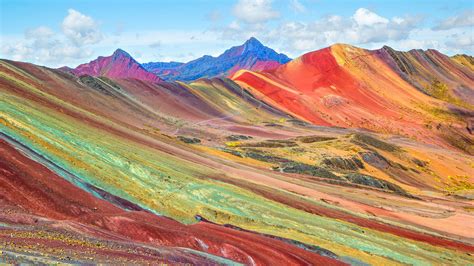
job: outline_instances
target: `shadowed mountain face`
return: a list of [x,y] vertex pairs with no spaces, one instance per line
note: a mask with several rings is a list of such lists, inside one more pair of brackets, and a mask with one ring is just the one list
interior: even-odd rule
[[88,63],[82,64],[75,68],[71,72],[78,76],[87,75],[96,77],[100,76],[104,76],[109,78],[124,79],[130,78],[135,79],[156,82],[160,80],[156,75],[147,71],[134,59],[126,52],[118,48],[111,56],[103,57],[102,56]]
[[[472,60],[465,56],[449,58],[434,51],[397,52],[387,48],[371,51],[347,45],[335,45],[302,56],[270,70],[239,70],[229,78],[202,78],[189,83],[159,81],[121,49],[109,57],[102,57],[74,69],[52,69],[27,63],[0,60],[0,263],[146,264],[151,263],[226,265],[238,263],[249,265],[386,265],[400,264],[421,265],[440,264],[470,265],[474,251],[473,199],[474,189],[473,124],[464,124],[474,110],[458,91],[460,87],[472,92]],[[200,60],[209,64],[226,57],[230,65],[255,67],[256,57],[242,55],[266,53],[259,43],[251,39],[246,45],[232,48],[220,57],[205,57],[189,63],[161,63],[156,69],[174,70]]]
[[201,78],[218,77],[222,77],[230,75],[241,69],[246,69],[258,71],[263,70],[267,70],[275,68],[282,64],[286,63],[291,60],[284,54],[279,54],[270,48],[263,45],[255,38],[251,38],[242,45],[230,48],[218,57],[206,56],[197,59],[184,64],[180,63],[173,63],[151,62],[142,65],[147,70],[156,74],[164,80],[172,80],[191,81]]
[[451,58],[435,50],[413,50],[406,52],[397,51],[386,46],[381,49],[372,52],[384,61],[405,80],[424,93],[434,97],[454,103],[458,103],[465,102],[474,105],[474,93],[472,89],[474,86],[473,62],[472,57],[459,55]]
[[155,74],[158,76],[163,77],[169,76],[170,77],[179,75],[179,70],[176,69],[180,67],[180,66],[184,64],[185,63],[177,62],[153,62],[149,63],[145,63],[141,65],[146,69],[146,70]]

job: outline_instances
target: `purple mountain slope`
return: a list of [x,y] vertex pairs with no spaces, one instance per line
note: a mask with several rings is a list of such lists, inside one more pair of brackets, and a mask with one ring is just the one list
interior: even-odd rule
[[118,49],[110,56],[105,57],[101,56],[94,60],[88,63],[82,64],[75,68],[71,72],[78,76],[86,75],[95,76],[104,76],[115,79],[125,79],[129,78],[154,82],[160,81],[159,77],[143,68],[137,61],[126,52],[120,49]]

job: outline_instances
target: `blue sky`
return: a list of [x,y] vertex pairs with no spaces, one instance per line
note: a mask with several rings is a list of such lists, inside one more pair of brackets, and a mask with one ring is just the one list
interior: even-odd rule
[[73,66],[89,61],[100,55],[108,55],[118,48],[126,50],[140,62],[159,61],[187,61],[206,54],[218,55],[231,46],[239,45],[251,36],[255,36],[265,44],[292,57],[336,43],[346,43],[374,50],[386,44],[400,50],[435,48],[450,55],[458,53],[473,54],[474,1],[346,1],[312,0],[239,0],[109,1],[54,1],[0,0],[1,29],[0,57],[55,67],[66,65]]

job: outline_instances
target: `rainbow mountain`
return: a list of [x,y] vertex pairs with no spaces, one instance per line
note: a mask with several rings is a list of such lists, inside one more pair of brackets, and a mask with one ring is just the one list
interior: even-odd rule
[[471,264],[474,251],[473,233],[474,165],[473,114],[474,68],[472,57],[465,55],[450,57],[433,50],[400,52],[387,47],[372,51],[338,43],[291,60],[281,55],[280,61],[243,52],[246,48],[231,49],[233,57],[223,69],[188,72],[189,63],[157,64],[154,73],[121,50],[73,69],[54,69],[21,62],[0,59],[1,152],[0,169],[0,254],[6,263],[74,263],[141,264],[162,262],[172,264],[325,265]]

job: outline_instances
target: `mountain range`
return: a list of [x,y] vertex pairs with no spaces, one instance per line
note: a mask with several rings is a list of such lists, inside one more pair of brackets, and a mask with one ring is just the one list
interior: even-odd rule
[[474,254],[472,201],[474,197],[474,105],[474,59],[468,55],[447,56],[435,50],[397,51],[387,46],[372,51],[345,44],[337,44],[290,59],[271,50],[253,38],[242,45],[231,48],[218,57],[205,56],[187,63],[172,62],[140,64],[123,49],[74,68],[54,69],[23,62],[0,59],[0,262],[15,263],[135,264],[258,265],[420,265],[440,264],[470,265]]
[[[474,153],[472,144],[464,145],[467,140],[465,128],[472,134],[474,121],[473,117],[474,93],[473,57],[466,55],[447,56],[435,50],[411,50],[407,52],[397,51],[387,46],[374,50],[368,50],[344,44],[338,44],[303,55],[293,60],[263,45],[256,38],[250,38],[244,44],[230,48],[218,57],[204,56],[186,63],[174,62],[160,62],[140,64],[125,51],[118,49],[110,56],[98,58],[88,63],[80,65],[74,69],[62,68],[62,70],[80,77],[87,75],[95,77],[102,76],[117,80],[140,80],[150,82],[176,81],[193,82],[203,78],[228,77],[265,104],[305,122],[323,126],[337,126],[347,128],[362,128],[376,132],[396,134],[411,137],[420,137],[423,142],[460,147],[470,153]],[[448,108],[452,116],[456,116],[450,127],[433,134],[431,128],[436,125],[439,114],[444,108]],[[176,107],[171,105],[168,109],[172,110]],[[453,124],[457,129],[453,131]],[[138,87],[136,93],[140,93]]]
[[241,69],[258,70],[268,70],[290,61],[290,58],[283,54],[275,52],[274,50],[265,46],[255,38],[252,37],[242,45],[233,47],[227,50],[222,54],[216,57],[209,56],[207,55],[186,63],[173,63],[152,62],[143,64],[143,67],[151,72],[156,74],[161,78],[165,80],[174,80],[191,81],[199,78],[220,77],[224,77],[232,74]]
[[291,61],[286,55],[277,53],[273,50],[263,45],[256,38],[251,38],[241,45],[233,47],[227,50],[222,54],[216,57],[206,55],[202,57],[186,63],[174,62],[152,62],[140,64],[127,53],[121,49],[117,49],[111,56],[104,57],[100,57],[90,62],[77,67],[71,72],[77,75],[104,76],[112,78],[134,78],[142,80],[157,81],[161,79],[169,81],[177,80],[184,81],[192,81],[200,78],[213,77],[225,77],[230,75],[241,69],[247,69],[256,71],[272,69]]

